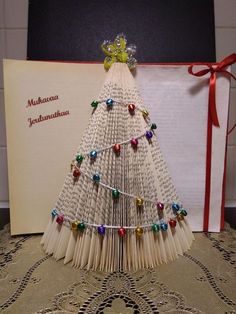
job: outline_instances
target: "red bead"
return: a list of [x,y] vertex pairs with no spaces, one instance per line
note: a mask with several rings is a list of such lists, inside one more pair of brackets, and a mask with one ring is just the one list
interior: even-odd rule
[[138,140],[134,138],[132,138],[131,141],[131,145],[135,148],[136,148],[138,144]]
[[128,109],[131,115],[133,115],[135,112],[135,108],[137,107],[133,104],[129,104],[128,107]]
[[162,210],[164,210],[164,204],[160,202],[158,202],[157,205],[157,209]]
[[120,237],[124,237],[126,233],[126,230],[122,227],[118,229],[118,234]]
[[58,215],[56,219],[56,222],[61,225],[62,224],[64,220],[64,216],[62,215]]
[[173,228],[177,227],[176,226],[176,220],[170,219],[169,221],[169,225]]
[[121,149],[121,145],[119,144],[115,144],[113,147],[113,151],[117,154],[119,154]]
[[80,176],[80,172],[79,169],[75,169],[73,172],[73,176],[76,178],[78,178]]

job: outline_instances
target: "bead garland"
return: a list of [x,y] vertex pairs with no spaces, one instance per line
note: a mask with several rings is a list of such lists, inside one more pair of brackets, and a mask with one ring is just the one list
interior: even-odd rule
[[140,111],[145,119],[146,119],[149,117],[149,113],[146,109],[142,109],[137,106],[133,103],[128,103],[120,101],[114,100],[111,98],[109,98],[105,100],[99,100],[101,101],[96,100],[92,101],[91,106],[91,107],[95,109],[97,108],[99,104],[106,104],[106,105],[108,109],[112,109],[113,105],[120,105],[127,106],[128,110],[131,115],[134,115],[136,110]]
[[[173,212],[177,212],[180,207],[180,205],[174,202],[168,203],[170,202],[165,202],[165,203],[144,198],[117,189],[102,182],[101,179],[101,175],[97,172],[95,173],[91,176],[80,169],[80,175],[83,175],[98,185],[99,185],[112,191],[112,195],[114,199],[118,199],[120,195],[123,195],[134,199],[137,207],[139,208],[143,206],[145,202],[146,203],[150,203],[156,205],[157,209],[163,212],[164,208],[164,207],[171,206],[172,206],[172,208]],[[74,177],[74,173],[73,171],[73,175]],[[80,168],[75,168],[78,169]]]
[[[97,224],[93,224],[83,221],[76,220],[72,220],[64,215],[64,214],[59,212],[54,208],[51,212],[52,218],[56,218],[56,222],[60,225],[64,224],[69,223],[71,230],[83,232],[87,227],[91,227],[96,228],[98,232],[101,236],[105,236],[106,229],[118,229],[118,235],[123,238],[126,234],[126,230],[135,230],[136,236],[140,237],[144,234],[144,229],[149,229],[155,233],[159,232],[160,230],[167,231],[168,227],[175,228],[177,224],[176,218],[179,221],[183,220],[187,213],[186,209],[180,208],[176,214],[176,217],[169,218],[166,222],[163,218],[156,222],[151,224],[134,226],[114,226],[102,224],[101,225]],[[178,215],[182,215],[182,219],[178,219]]]
[[[135,202],[138,209],[143,207],[144,203],[147,202],[155,204],[158,211],[162,212],[166,206],[171,206],[173,215],[168,218],[168,221],[158,217],[154,223],[150,224],[134,226],[115,226],[102,224],[100,225],[77,220],[72,220],[64,215],[63,213],[54,208],[51,212],[52,217],[56,219],[56,222],[60,225],[64,224],[67,226],[69,222],[71,230],[83,232],[88,227],[96,228],[99,235],[104,236],[106,232],[106,229],[117,229],[119,237],[124,238],[127,230],[134,230],[137,237],[140,238],[143,234],[145,229],[149,229],[156,233],[160,231],[167,231],[168,227],[175,228],[177,224],[177,221],[182,221],[187,214],[187,210],[177,203],[172,203],[154,202],[153,200],[143,199],[142,197],[133,195],[107,185],[101,182],[101,176],[99,173],[95,173],[91,176],[81,170],[79,167],[82,163],[85,157],[87,156],[93,161],[95,161],[99,153],[112,148],[115,154],[119,157],[121,149],[121,146],[128,143],[136,150],[138,146],[138,139],[145,137],[150,142],[153,136],[153,132],[157,127],[155,123],[150,123],[148,130],[136,137],[119,143],[115,143],[99,150],[92,150],[88,153],[84,155],[78,154],[71,164],[71,169],[74,180],[78,180],[81,174],[89,178],[94,181],[94,183],[102,186],[111,190],[113,199],[114,201],[118,201],[121,194],[135,199]],[[110,98],[99,101],[94,100],[91,105],[95,110],[100,103],[105,103],[109,110],[113,108],[113,105],[120,104],[128,107],[129,115],[134,115],[136,110],[138,110],[142,113],[144,120],[149,120],[149,114],[147,110],[139,108],[135,104],[117,101]]]
[[157,128],[155,123],[151,123],[148,130],[143,133],[143,132],[136,137],[134,138],[129,139],[119,143],[114,143],[106,147],[100,148],[102,149],[94,150],[94,149],[87,153],[83,154],[78,154],[75,159],[75,160],[71,161],[74,162],[76,161],[80,165],[86,156],[92,158],[90,159],[94,160],[97,158],[98,154],[107,150],[112,149],[118,155],[119,155],[121,150],[121,146],[126,144],[130,143],[133,148],[136,148],[138,145],[138,139],[145,137],[149,140],[153,137],[153,130]]
[[[155,123],[149,123],[149,129],[135,138],[133,138],[130,140],[126,140],[120,143],[112,144],[107,147],[96,150],[92,150],[88,153],[84,155],[78,154],[75,159],[71,164],[73,173],[74,180],[78,180],[79,176],[82,174],[96,183],[106,188],[111,190],[112,192],[113,199],[117,201],[119,198],[120,194],[129,197],[134,198],[136,203],[137,208],[143,207],[145,201],[156,205],[158,210],[164,210],[164,204],[160,202],[156,203],[156,201],[145,199],[145,200],[141,197],[136,196],[117,189],[111,186],[105,184],[101,181],[101,177],[99,173],[96,173],[91,176],[81,170],[78,166],[80,166],[86,156],[88,156],[94,161],[99,153],[112,148],[114,152],[118,155],[120,154],[121,146],[125,144],[130,143],[133,148],[136,149],[138,145],[138,139],[145,136],[150,142],[153,135],[153,130],[157,128]],[[105,102],[107,102],[111,105],[115,102],[111,99],[109,99]],[[169,203],[165,203],[165,206],[172,205]],[[74,163],[77,162],[77,164]]]

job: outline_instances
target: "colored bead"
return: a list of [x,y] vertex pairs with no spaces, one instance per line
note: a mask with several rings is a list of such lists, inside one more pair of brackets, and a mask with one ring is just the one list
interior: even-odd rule
[[84,157],[82,154],[80,154],[76,156],[76,160],[79,164],[80,163],[83,161]]
[[85,223],[81,222],[79,223],[78,224],[78,230],[80,231],[84,231],[85,227],[86,227]]
[[62,224],[64,220],[64,216],[62,215],[58,215],[56,221],[57,223],[61,225]]
[[149,112],[145,109],[143,111],[142,109],[142,114],[144,118],[147,118],[149,116]]
[[176,220],[172,219],[169,220],[169,225],[173,228],[177,227],[176,226]]
[[119,154],[121,149],[121,145],[119,144],[115,144],[113,147],[113,151],[117,154]]
[[54,208],[51,212],[51,215],[54,217],[58,215],[56,214],[58,214],[56,209]]
[[147,139],[150,140],[153,136],[153,135],[152,131],[146,131],[146,133],[145,134]]
[[106,230],[104,226],[102,225],[97,228],[99,229],[97,229],[99,234],[103,236],[105,235],[105,230]]
[[120,237],[124,237],[126,233],[126,230],[122,227],[118,229],[118,234]]
[[141,198],[140,197],[136,198],[136,205],[139,207],[143,206],[144,202],[145,201]]
[[99,103],[98,101],[93,101],[91,104],[91,106],[95,109],[96,109]]
[[118,199],[120,195],[120,191],[117,189],[113,189],[112,191],[112,195],[114,199]]
[[178,213],[177,212],[180,208],[180,207],[177,203],[173,203],[172,205],[172,209],[174,213]]
[[93,181],[97,183],[100,181],[100,175],[97,173],[96,172],[93,176]]
[[75,169],[73,172],[73,176],[74,178],[78,178],[79,177],[81,173],[80,173],[79,169]]
[[131,140],[131,144],[135,149],[137,147],[138,143],[138,139],[132,138]]
[[95,159],[97,156],[97,151],[93,150],[92,150],[89,155],[90,155],[91,158]]
[[164,204],[162,202],[158,202],[157,205],[157,209],[162,210],[164,210]]
[[138,226],[137,228],[136,226],[135,232],[138,237],[142,236],[144,231],[143,232],[143,228]]
[[151,228],[153,232],[158,232],[160,230],[160,226],[159,225],[154,223]]
[[177,214],[176,217],[178,221],[180,221],[184,220],[184,216],[181,214]]
[[113,99],[110,98],[106,100],[106,104],[109,108],[112,107],[114,102]]
[[157,129],[157,125],[154,123],[152,123],[150,127],[152,130]]
[[160,224],[161,230],[166,231],[168,228],[168,224],[164,222]]
[[137,107],[133,104],[129,104],[128,107],[129,112],[132,116],[135,112],[135,108]]
[[187,216],[187,210],[185,209],[181,209],[180,214],[183,216]]
[[78,228],[78,226],[79,222],[77,221],[73,221],[71,224],[71,229],[73,230],[77,230]]

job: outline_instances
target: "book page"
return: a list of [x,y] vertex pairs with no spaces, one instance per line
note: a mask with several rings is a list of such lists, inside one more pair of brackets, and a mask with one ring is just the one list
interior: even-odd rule
[[[201,77],[194,77],[188,73],[188,66],[154,65],[150,66],[140,66],[136,76],[137,84],[141,94],[147,107],[150,111],[151,120],[157,123],[157,132],[162,152],[167,163],[173,182],[185,208],[189,209],[189,214],[188,218],[194,231],[203,231],[203,225],[205,190],[206,162],[207,134],[208,100],[208,94],[209,90],[208,81],[209,76]],[[212,204],[210,214],[210,230],[219,231],[220,227],[223,174],[224,170],[224,163],[228,106],[229,79],[225,78],[219,78],[217,93],[217,101],[221,104],[220,111],[221,129],[213,127],[213,145],[212,164],[218,164],[212,171],[212,188],[218,191],[211,195]]]
[[188,74],[187,66],[178,67],[154,66],[156,68],[153,72],[144,66],[139,71],[137,79],[141,94],[150,110],[151,119],[157,122],[158,127],[157,131],[161,149],[168,166],[173,181],[184,207],[188,209],[192,213],[188,217],[195,229],[202,229],[205,187],[206,136],[207,126],[207,98],[208,92],[206,79],[201,80],[198,91],[195,91],[196,79]]

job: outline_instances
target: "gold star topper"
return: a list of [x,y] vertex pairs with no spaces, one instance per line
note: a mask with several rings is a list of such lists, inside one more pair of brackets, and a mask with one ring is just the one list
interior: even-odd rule
[[127,45],[127,41],[125,35],[123,34],[118,34],[115,39],[114,42],[107,40],[106,40],[102,43],[101,47],[106,56],[105,60],[104,61],[104,67],[107,71],[110,68],[113,63],[117,62],[126,63],[131,71],[133,69],[136,67],[137,61],[133,56],[136,52],[136,45],[132,44]]

